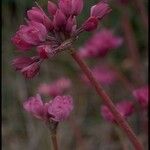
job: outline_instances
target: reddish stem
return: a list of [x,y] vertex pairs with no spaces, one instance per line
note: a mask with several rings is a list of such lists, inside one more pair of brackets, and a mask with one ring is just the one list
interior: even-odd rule
[[53,146],[53,148],[54,150],[58,150],[58,146],[56,134],[52,134],[51,137],[52,142]]
[[79,56],[76,52],[74,52],[71,54],[73,58],[77,63],[90,81],[92,85],[95,89],[97,93],[102,99],[105,104],[110,110],[115,118],[115,119],[118,124],[127,135],[130,140],[135,148],[137,150],[143,150],[143,148],[140,142],[133,131],[132,130],[131,128],[125,120],[117,110],[115,106],[110,98],[106,93],[98,82],[97,82],[89,68]]

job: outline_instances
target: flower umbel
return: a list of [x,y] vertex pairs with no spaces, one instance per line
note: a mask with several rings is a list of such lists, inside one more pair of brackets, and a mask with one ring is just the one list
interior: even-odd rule
[[[48,3],[48,12],[51,17],[49,18],[47,14],[44,11],[39,5],[36,7],[32,7],[32,9],[27,11],[27,14],[26,25],[21,25],[19,29],[16,34],[12,37],[12,43],[21,51],[25,51],[29,50],[34,47],[37,47],[37,56],[39,57],[40,61],[53,57],[55,55],[60,52],[70,48],[72,44],[77,38],[81,32],[86,31],[90,31],[96,28],[98,24],[98,21],[102,19],[104,16],[110,12],[110,9],[108,4],[104,2],[100,2],[96,5],[91,8],[91,15],[79,28],[77,25],[76,18],[81,12],[83,8],[83,0],[59,0],[58,5],[50,1]],[[38,67],[36,66],[37,67],[35,72],[38,72]],[[25,75],[27,77],[31,75]],[[26,72],[26,68],[25,71]]]

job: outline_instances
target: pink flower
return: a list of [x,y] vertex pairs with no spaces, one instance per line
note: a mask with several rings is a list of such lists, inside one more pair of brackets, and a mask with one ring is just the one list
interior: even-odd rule
[[109,6],[106,2],[102,1],[97,4],[91,7],[91,16],[95,17],[99,19],[101,19],[106,15],[111,12],[111,10]]
[[20,71],[26,78],[31,78],[38,74],[40,68],[39,63],[40,59],[39,61],[39,58],[22,57],[21,57],[14,59],[12,63],[12,65],[15,69],[16,70]]
[[33,22],[29,22],[28,25],[24,25],[20,26],[20,28],[18,32],[16,34],[12,39],[13,45],[14,43],[16,47],[22,49],[20,50],[25,50],[30,48],[34,45],[38,45],[39,43],[44,41],[45,40],[47,35],[47,31],[44,25],[40,23],[35,22],[31,21]]
[[[134,111],[133,104],[131,102],[127,101],[124,101],[117,103],[116,106],[117,109],[124,118],[126,118],[130,116],[133,112]],[[101,107],[101,114],[104,119],[110,122],[115,122],[115,119],[111,112],[108,108],[108,107],[104,105],[102,106]]]
[[107,29],[104,29],[99,32],[94,34],[85,44],[86,45],[81,48],[80,49],[79,53],[81,57],[86,58],[99,57],[103,57],[107,55],[111,50],[116,48],[120,46],[122,42],[122,39],[121,38],[114,35],[112,31]]
[[144,86],[144,87],[139,88],[133,91],[133,95],[135,98],[140,104],[143,108],[146,108],[148,105],[148,100],[149,102],[148,96],[149,90],[148,86]]
[[72,14],[76,16],[80,14],[83,8],[83,0],[72,0]]
[[[92,69],[92,72],[97,81],[104,85],[110,85],[114,83],[117,79],[117,77],[114,71],[107,66],[105,65],[101,66],[103,65],[98,65]],[[83,75],[82,77],[83,81],[89,85],[90,84],[88,79]]]
[[41,84],[38,89],[39,93],[49,95],[55,97],[55,96],[63,94],[66,90],[70,89],[71,85],[71,81],[69,79],[65,78],[61,78],[57,80],[50,84]]
[[73,101],[71,96],[58,96],[54,98],[55,99],[48,101],[50,102],[43,103],[41,98],[39,94],[38,93],[35,97],[31,97],[26,101],[23,104],[24,109],[32,115],[37,118],[42,120],[46,122],[50,122],[48,121],[52,120],[56,122],[65,121],[63,120],[67,119],[73,109]]
[[51,119],[57,122],[63,121],[68,118],[70,114],[73,109],[73,102],[72,97],[68,96],[58,96],[54,98],[49,104],[48,109],[48,113],[53,116]]
[[26,111],[30,113],[34,116],[39,119],[43,119],[43,106],[44,106],[42,101],[40,95],[37,94],[36,97],[30,97],[28,100],[23,103],[23,106]]
[[32,7],[32,9],[27,11],[27,15],[30,20],[30,21],[34,21],[40,23],[42,23],[48,30],[52,30],[53,29],[53,25],[52,22],[44,12],[44,10],[43,12],[40,8],[36,7]]

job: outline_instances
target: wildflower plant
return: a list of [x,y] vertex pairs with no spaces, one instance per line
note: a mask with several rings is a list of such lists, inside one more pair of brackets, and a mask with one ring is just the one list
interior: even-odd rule
[[[16,33],[12,38],[12,42],[20,52],[27,52],[34,48],[36,49],[36,55],[31,57],[23,56],[14,59],[12,63],[13,67],[18,71],[22,73],[26,78],[32,78],[39,73],[41,63],[46,59],[50,59],[55,56],[59,53],[63,51],[68,52],[77,63],[94,88],[97,93],[102,99],[104,103],[108,108],[113,117],[116,122],[126,134],[131,142],[132,142],[135,149],[139,150],[143,149],[141,144],[127,122],[124,118],[126,114],[126,110],[124,106],[120,106],[116,107],[108,95],[103,89],[100,82],[97,82],[95,78],[89,68],[82,59],[79,54],[75,51],[74,46],[74,41],[78,40],[81,33],[94,31],[105,16],[111,12],[111,9],[107,1],[103,0],[91,7],[90,15],[79,27],[76,19],[82,11],[84,4],[83,0],[58,0],[58,4],[48,1],[47,9],[48,11],[47,15],[44,10],[36,3],[38,5],[27,11],[27,18],[25,19],[26,23],[23,25],[21,25]],[[52,95],[57,97],[47,103],[43,103],[40,96],[32,97],[27,100],[23,105],[26,111],[27,111],[37,118],[38,118],[47,122],[50,129],[53,134],[52,139],[55,150],[58,150],[56,134],[56,129],[59,122],[65,120],[69,115],[73,108],[72,98],[67,96],[60,96],[56,94],[62,94],[58,92]],[[121,39],[114,39],[111,33],[107,33],[107,31],[103,31],[104,35],[110,34],[112,39],[108,46],[103,44],[106,54],[109,48],[116,47],[121,43]],[[102,47],[98,44],[98,48]],[[58,89],[57,84],[55,89]],[[121,110],[119,109],[123,110],[123,115]]]

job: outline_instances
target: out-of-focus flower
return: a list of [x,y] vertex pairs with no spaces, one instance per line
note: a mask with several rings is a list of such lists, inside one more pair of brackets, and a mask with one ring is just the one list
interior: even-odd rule
[[63,121],[69,117],[70,113],[73,109],[73,102],[72,97],[68,96],[58,96],[54,98],[49,104],[48,109],[48,113],[53,116],[52,117],[51,119],[57,122]]
[[83,27],[85,31],[91,31],[96,29],[98,24],[98,20],[100,20],[106,15],[111,12],[111,10],[109,6],[106,2],[102,1],[97,4],[91,7],[91,16],[84,22]]
[[39,119],[43,119],[43,111],[44,105],[41,99],[40,95],[37,94],[35,97],[31,97],[26,101],[23,103],[23,106],[26,111],[30,113],[34,116]]
[[24,109],[32,115],[39,119],[44,120],[42,121],[50,122],[48,121],[52,120],[56,122],[65,121],[63,120],[67,119],[73,109],[73,101],[71,96],[58,96],[51,100],[47,103],[43,103],[41,98],[39,94],[38,93],[35,97],[31,97],[26,101],[23,104]]
[[112,31],[108,29],[104,29],[99,32],[93,35],[85,44],[85,46],[81,47],[79,53],[80,56],[84,58],[103,57],[106,56],[111,50],[119,47],[122,43],[122,38],[119,37],[114,35]]
[[50,84],[46,84],[46,83],[40,85],[38,89],[38,91],[39,93],[49,95],[54,97],[58,95],[62,95],[65,91],[70,89],[71,85],[71,81],[69,79],[65,78],[61,78],[57,80]]
[[[110,85],[114,83],[117,79],[117,76],[115,72],[107,66],[105,65],[101,66],[103,65],[98,65],[92,69],[92,72],[97,81],[104,85]],[[87,79],[85,75],[81,75],[83,76],[81,77],[85,83],[90,84],[88,79]]]
[[149,99],[148,96],[149,90],[148,86],[144,86],[144,87],[139,88],[133,91],[133,95],[135,98],[143,108],[147,108]]
[[12,63],[12,65],[15,69],[15,70],[19,71],[27,78],[32,78],[36,75],[38,74],[40,68],[39,64],[40,62],[39,58],[22,57],[21,57],[14,59]]
[[[126,118],[130,116],[134,111],[134,108],[132,102],[127,101],[123,101],[118,103],[117,102],[116,107],[117,109],[124,118]],[[106,120],[110,122],[115,122],[115,119],[111,112],[107,106],[103,105],[102,107],[101,105],[101,111],[100,109],[102,117]]]

